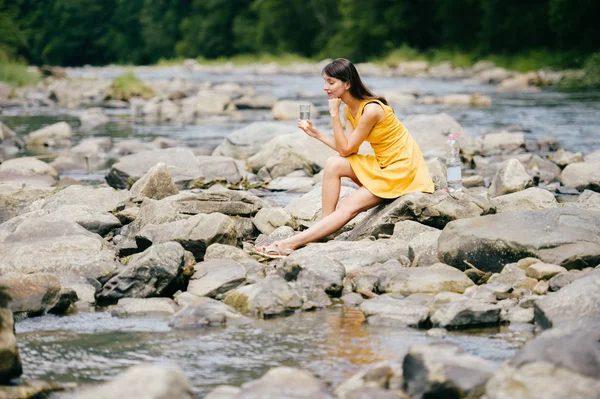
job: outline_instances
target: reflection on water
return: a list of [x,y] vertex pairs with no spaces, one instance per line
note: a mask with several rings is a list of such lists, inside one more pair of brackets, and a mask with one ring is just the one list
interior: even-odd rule
[[[141,319],[120,319],[112,317],[107,313],[90,313],[66,317],[48,316],[20,321],[16,326],[19,349],[24,363],[24,378],[36,378],[60,382],[93,383],[111,379],[133,365],[143,363],[177,363],[184,371],[200,398],[217,385],[228,384],[239,386],[243,383],[260,377],[271,368],[277,366],[291,366],[308,370],[321,378],[333,387],[368,365],[382,360],[396,359],[404,355],[411,344],[440,342],[440,338],[428,338],[423,331],[393,327],[373,326],[363,322],[364,318],[360,311],[340,305],[319,311],[299,313],[289,317],[255,321],[250,325],[191,331],[170,331],[166,319],[149,318]],[[498,362],[510,357],[529,337],[527,333],[511,332],[498,329],[486,329],[469,336],[463,332],[453,333],[443,340],[457,344],[470,353]]]

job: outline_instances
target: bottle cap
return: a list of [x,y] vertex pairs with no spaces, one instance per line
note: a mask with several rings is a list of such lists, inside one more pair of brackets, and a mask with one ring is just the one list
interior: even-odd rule
[[449,140],[455,140],[460,136],[460,132],[456,132],[456,133],[449,135]]

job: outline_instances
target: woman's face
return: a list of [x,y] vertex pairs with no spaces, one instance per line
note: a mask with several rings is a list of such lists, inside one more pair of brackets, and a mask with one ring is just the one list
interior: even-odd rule
[[330,99],[337,98],[341,98],[343,94],[347,91],[349,87],[349,83],[344,82],[336,78],[328,76],[327,74],[322,74],[325,82],[324,86],[324,90],[327,94]]

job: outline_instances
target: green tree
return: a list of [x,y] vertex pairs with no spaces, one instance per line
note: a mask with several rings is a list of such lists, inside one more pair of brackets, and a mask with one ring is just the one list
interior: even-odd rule
[[171,58],[175,56],[175,48],[176,44],[180,39],[179,25],[184,15],[187,15],[189,8],[189,0],[143,0],[143,5],[139,12],[140,16],[141,34],[144,45],[144,52],[146,57],[151,61],[157,61],[163,58]]
[[323,55],[334,57],[342,56],[357,61],[365,61],[368,57],[379,55],[390,49],[408,41],[406,35],[410,27],[414,22],[407,15],[408,2],[391,2],[387,0],[373,0],[367,5],[361,0],[339,0],[339,7],[340,18],[337,24],[336,32],[330,39]]
[[111,14],[114,7],[114,0],[107,0],[100,2],[96,0],[54,0],[50,11],[49,20],[46,24],[42,25],[45,30],[50,30],[44,37],[48,39],[41,52],[41,60],[45,63],[60,65],[102,64],[106,62],[106,55],[107,49],[101,39],[107,32]]
[[440,0],[435,12],[436,18],[435,25],[439,27],[440,37],[440,45],[443,47],[453,47],[472,50],[478,46],[478,35],[481,30],[482,13],[481,0]]
[[600,50],[600,27],[597,20],[600,13],[600,2],[596,0],[549,0],[549,22],[551,30],[556,34],[557,40],[557,47],[564,49],[570,49],[575,48],[589,51]]
[[181,39],[177,44],[177,54],[186,57],[195,57],[199,55],[209,58],[215,58],[221,56],[230,56],[236,53],[234,34],[234,23],[237,13],[248,8],[251,0],[193,0],[190,15],[184,18],[180,23]]
[[114,9],[110,18],[109,26],[105,35],[99,42],[109,50],[105,56],[107,62],[115,62],[141,64],[145,64],[149,62],[151,58],[145,50],[144,43],[142,39],[140,17],[139,11],[141,8],[144,0],[116,0]]
[[483,15],[480,42],[483,50],[490,52],[504,52],[509,53],[536,48],[551,47],[554,42],[554,38],[550,30],[548,20],[548,0],[530,0],[525,2],[521,0],[481,0]]

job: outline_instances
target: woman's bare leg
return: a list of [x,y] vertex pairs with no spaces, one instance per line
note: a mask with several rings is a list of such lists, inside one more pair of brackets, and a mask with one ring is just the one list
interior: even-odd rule
[[332,156],[327,161],[324,170],[322,185],[322,218],[326,217],[335,211],[338,203],[341,187],[341,177],[349,177],[358,184],[360,184],[357,177],[351,167],[350,163],[347,158],[339,156]]
[[356,191],[341,201],[337,209],[306,230],[287,239],[277,242],[277,247],[282,250],[292,249],[293,250],[308,243],[316,241],[337,231],[362,211],[369,209],[380,203],[383,199],[372,194],[365,187],[361,187]]

